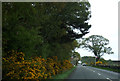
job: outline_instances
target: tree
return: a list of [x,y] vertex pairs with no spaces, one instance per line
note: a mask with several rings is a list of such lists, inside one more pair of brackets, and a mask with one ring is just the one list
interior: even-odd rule
[[[88,31],[91,26],[90,24],[89,26],[87,21],[91,18],[89,17],[91,17],[90,10],[89,11],[90,6],[89,2],[82,2],[78,3],[76,2],[74,3],[66,3],[65,7],[63,8],[59,16],[59,17],[63,19],[61,19],[62,21],[61,28],[67,29],[66,30],[66,34],[62,37],[62,41],[65,42],[76,40],[76,39],[81,38],[88,33],[89,33]],[[73,30],[76,30],[80,32],[81,33],[77,33]]]
[[106,52],[106,54],[113,54],[112,49],[113,48],[106,46],[109,44],[109,40],[103,37],[104,36],[96,35],[92,35],[92,36],[87,37],[89,38],[83,38],[80,44],[80,48],[81,47],[93,52],[96,57],[97,55],[97,59],[96,60],[98,61],[102,55],[103,56]]
[[[35,56],[35,55],[44,57],[45,58],[53,56],[58,56],[58,59],[63,60],[63,59],[67,59],[71,56],[72,52],[72,50],[78,46],[76,40],[77,38],[81,38],[83,35],[87,34],[90,27],[88,24],[87,20],[89,20],[90,16],[90,12],[89,10],[90,6],[89,2],[73,2],[67,3],[61,2],[63,3],[52,2],[48,3],[44,2],[34,3],[32,2],[26,3],[6,2],[2,4],[2,8],[3,20],[2,18],[3,24],[2,32],[3,38],[3,43],[2,41],[3,49],[3,56],[7,56],[9,55],[7,52],[13,49],[15,50],[24,52],[27,58],[28,57]],[[81,33],[77,33],[73,30],[76,29],[79,31],[81,31]]]
[[[50,43],[54,41],[56,41],[62,43],[70,42],[82,37],[83,36],[87,34],[89,29],[92,26],[87,24],[89,23],[87,22],[90,18],[91,17],[90,10],[89,11],[90,6],[89,2],[78,2],[80,3],[76,2],[62,3],[58,3],[52,2],[54,3],[33,3],[35,4],[35,8],[37,8],[38,14],[41,14],[37,17],[37,21],[40,21],[41,22],[41,26],[43,26],[41,30],[40,31],[41,33],[40,34],[44,37],[45,41]],[[79,31],[81,33],[77,33],[74,31],[75,29]]]
[[79,53],[74,51],[73,50],[71,58],[71,62],[76,65],[79,63],[77,62],[81,60],[81,57]]
[[26,55],[26,57],[31,56],[35,54],[36,54],[36,50],[35,47],[37,44],[41,44],[42,42],[43,41],[41,36],[39,35],[38,37],[38,28],[41,26],[35,26],[36,22],[35,18],[36,18],[35,10],[32,6],[31,4],[33,3],[22,3],[6,2],[8,3],[3,3],[2,6],[3,19],[1,20],[3,21],[2,26],[3,24],[2,31],[3,29],[2,33],[3,37],[2,41],[3,39],[2,45],[3,43],[3,56],[8,56],[9,54],[7,52],[13,49],[15,50],[24,52]]
[[74,51],[73,53],[73,57],[76,58],[78,58],[78,62],[80,59],[81,58],[79,53]]

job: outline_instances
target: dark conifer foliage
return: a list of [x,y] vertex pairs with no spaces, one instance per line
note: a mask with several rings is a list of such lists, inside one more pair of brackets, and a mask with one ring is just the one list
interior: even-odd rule
[[[15,50],[24,52],[26,56],[26,58],[32,56],[41,56],[45,58],[53,56],[58,56],[59,60],[65,59],[67,58],[68,59],[72,54],[72,50],[74,50],[78,45],[76,39],[81,38],[90,31],[88,31],[91,26],[92,25],[88,25],[88,22],[87,22],[91,16],[90,13],[90,9],[89,11],[90,6],[89,2],[79,2],[81,3],[73,2],[49,2],[51,3],[43,2],[39,2],[34,3],[26,2],[3,2],[2,5],[2,22],[3,20],[2,26],[3,24],[2,31],[2,37],[3,43],[2,41],[3,49],[3,56],[7,56],[8,55],[7,51],[14,49]],[[80,32],[81,33],[77,33],[73,30],[76,30]]]

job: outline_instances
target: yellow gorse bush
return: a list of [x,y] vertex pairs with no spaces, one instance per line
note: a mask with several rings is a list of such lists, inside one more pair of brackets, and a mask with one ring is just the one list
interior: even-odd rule
[[8,79],[8,78],[13,79],[25,79],[23,80],[32,79],[48,79],[49,77],[49,80],[52,76],[62,72],[63,71],[67,70],[73,67],[72,66],[72,65],[69,60],[64,60],[61,64],[61,62],[57,60],[57,56],[53,56],[53,58],[49,58],[45,59],[41,57],[36,57],[32,58],[29,60],[25,60],[24,57],[25,56],[23,52],[18,52],[13,50],[7,53],[10,53],[10,56],[5,58],[3,58],[3,78]]
[[102,62],[101,61],[97,61],[96,64],[102,64]]

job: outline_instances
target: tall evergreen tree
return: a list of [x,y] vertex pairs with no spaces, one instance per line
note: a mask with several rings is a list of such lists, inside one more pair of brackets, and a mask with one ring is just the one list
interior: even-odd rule
[[[89,20],[90,16],[90,12],[89,10],[90,6],[89,2],[79,2],[81,3],[73,2],[60,3],[56,2],[49,3],[45,2],[33,3],[22,3],[10,2],[6,2],[2,4],[3,24],[3,56],[8,56],[7,51],[14,49],[14,50],[26,52],[25,53],[27,57],[38,55],[36,56],[42,56],[45,58],[53,56],[55,56],[55,55],[59,57],[59,59],[65,59],[70,57],[72,53],[72,51],[77,45],[76,39],[80,38],[86,34],[87,34],[90,27],[88,24],[87,20]],[[80,33],[77,33],[73,30],[77,29]]]

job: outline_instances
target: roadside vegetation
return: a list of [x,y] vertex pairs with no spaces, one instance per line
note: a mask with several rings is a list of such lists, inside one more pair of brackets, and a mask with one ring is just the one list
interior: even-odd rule
[[107,70],[111,71],[118,72],[120,73],[120,65],[116,64],[118,65],[111,65],[107,64],[107,62],[103,64],[103,62],[102,61],[98,61],[97,63],[96,61],[96,66],[92,66],[94,67]]
[[88,56],[84,56],[83,58],[82,56],[82,62],[88,64],[86,65],[98,68],[112,71],[117,72],[119,72],[120,74],[120,64],[119,63],[115,63],[118,61],[114,62],[110,61],[112,60],[105,60],[104,58],[100,58],[99,61],[96,62],[96,67],[95,64],[95,57]]
[[97,60],[96,65],[93,64],[89,65],[97,68],[98,68],[107,70],[116,72],[120,73],[120,65],[119,64],[111,65],[108,64],[106,60],[106,62],[98,61]]
[[[75,48],[79,47],[79,45],[76,39],[82,38],[83,36],[87,34],[91,25],[89,25],[87,21],[90,19],[91,15],[89,2],[69,2],[71,3],[63,2],[60,3],[56,2],[48,2],[50,3],[44,2],[30,2],[24,3],[18,2],[20,3],[14,2],[4,2],[2,5],[2,58],[2,64],[3,68],[2,70],[3,76],[2,74],[3,79],[25,79],[23,80],[30,79],[48,79],[55,75],[59,74],[65,71],[69,70],[74,66],[72,65],[76,65],[79,58],[79,53],[75,52]],[[76,30],[82,33],[76,33],[75,30]],[[69,73],[68,71],[68,73],[63,76],[65,76]],[[70,58],[73,57],[72,59]]]
[[71,69],[64,72],[62,72],[62,73],[52,77],[52,79],[61,79],[61,81],[64,79],[65,79],[74,71],[76,67],[72,67]]
[[[117,72],[120,73],[120,68],[116,69],[116,68],[110,68],[110,67],[92,66],[97,68],[104,69],[104,70],[109,70],[109,71]],[[118,66],[114,66],[114,67],[118,67]],[[120,67],[120,66],[119,67]]]
[[[41,57],[36,57],[32,58],[32,57],[28,60],[27,60],[23,57],[25,56],[24,53],[20,52],[18,52],[13,50],[9,53],[12,55],[6,58],[3,58],[3,64],[5,64],[1,67],[3,67],[3,79],[21,79],[25,80],[28,79],[26,80],[33,79],[40,79],[38,80],[45,79],[52,79],[51,77],[56,75],[60,73],[62,73],[61,78],[60,77],[59,75],[57,78],[63,79],[63,78],[67,77],[67,76],[73,69],[71,70],[70,69],[74,66],[69,62],[71,61],[67,60],[63,60],[62,62],[58,61],[57,56],[52,56],[54,57],[45,59]],[[63,73],[64,72],[66,72],[67,73]],[[67,72],[65,71],[68,71],[69,72]],[[67,70],[69,70],[71,71],[69,71]],[[55,77],[54,79],[56,79]]]

